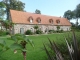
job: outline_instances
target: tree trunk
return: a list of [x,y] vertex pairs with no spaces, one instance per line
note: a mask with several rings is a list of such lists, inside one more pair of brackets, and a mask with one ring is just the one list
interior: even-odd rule
[[9,20],[9,10],[7,9],[6,8],[7,12],[7,20]]
[[25,60],[26,60],[26,51],[22,51],[24,59]]
[[9,31],[11,37],[12,33],[11,28],[9,26]]
[[1,32],[2,30],[2,22],[1,24]]
[[78,26],[78,17],[76,21],[76,26]]
[[5,19],[9,20],[9,13],[10,15],[9,11],[10,13],[9,8],[10,10],[8,3],[6,1],[6,7],[7,5],[6,12],[7,18]]

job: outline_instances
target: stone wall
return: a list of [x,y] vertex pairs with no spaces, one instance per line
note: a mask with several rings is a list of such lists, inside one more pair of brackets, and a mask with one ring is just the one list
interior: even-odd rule
[[[23,28],[25,34],[25,31],[30,30],[33,32],[35,31],[34,26],[36,25],[32,24],[15,24],[13,29],[12,29],[14,34],[19,33],[20,33],[20,29]],[[57,26],[51,25],[39,25],[41,24],[38,25],[40,30],[44,32],[42,33],[48,32],[48,30],[57,30]],[[60,31],[61,29],[65,31],[69,31],[71,26],[60,26]]]

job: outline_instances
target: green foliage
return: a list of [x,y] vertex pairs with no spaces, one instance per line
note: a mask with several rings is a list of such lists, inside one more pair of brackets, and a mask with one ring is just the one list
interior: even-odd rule
[[35,11],[36,14],[41,14],[41,11],[37,9]]
[[9,46],[8,47],[5,41],[0,39],[0,57],[1,55],[1,54],[10,49]]
[[79,32],[80,30],[80,25],[76,26],[74,24],[71,28],[71,30],[73,30]]
[[79,3],[73,11],[69,10],[68,10],[65,12],[63,17],[67,18],[68,20],[75,19],[76,19],[76,26],[78,26],[78,21],[80,17],[80,5]]
[[36,34],[42,34],[42,31],[40,30],[36,30]]
[[61,29],[60,28],[60,26],[57,26],[57,30]]
[[38,25],[35,25],[34,28],[35,29],[37,30],[39,28]]
[[[77,39],[75,34],[74,31],[72,36],[65,37],[65,41],[64,45],[62,44],[58,44],[53,41],[53,42],[48,38],[50,45],[49,44],[48,49],[45,45],[46,44],[42,44],[44,45],[44,48],[46,52],[47,56],[48,54],[48,59],[51,60],[58,60],[56,59],[63,60],[80,60],[80,56],[79,58],[80,53],[79,55],[80,49],[79,47],[80,45],[78,45],[79,43],[77,42],[80,42],[80,41],[76,40]],[[79,38],[79,40],[80,40],[80,39]]]
[[5,0],[1,1],[5,4],[6,8],[6,11],[7,15],[6,13],[7,17],[7,20],[9,20],[10,11],[8,10],[12,9],[15,10],[24,11],[25,5],[25,3],[24,3],[19,0]]
[[15,54],[15,51],[19,50],[23,52],[22,53],[24,58],[24,60],[26,60],[26,53],[27,49],[26,51],[26,45],[27,43],[31,44],[32,47],[34,47],[33,42],[24,35],[20,34],[14,34],[16,35],[12,35],[11,38],[11,39],[15,42],[11,45],[12,51],[13,49]]
[[24,33],[27,35],[32,35],[34,33],[30,30],[28,30]]
[[0,30],[0,36],[9,35],[9,32]]
[[0,17],[2,20],[5,14],[5,8],[4,10],[5,6],[3,2],[0,2]]
[[73,11],[69,10],[68,10],[63,14],[65,15],[62,17],[68,18],[66,19],[71,20],[72,19],[74,15]]
[[[68,32],[61,34],[55,34],[57,33],[51,34],[47,35],[49,34],[45,35],[40,35],[36,36],[38,35],[31,36],[27,36],[27,38],[33,39],[31,40],[34,41],[34,46],[35,44],[34,50],[29,43],[28,45],[27,43],[26,49],[27,47],[27,60],[47,60],[47,56],[44,50],[43,49],[43,43],[41,42],[45,42],[45,44],[49,43],[48,39],[47,38],[47,37],[51,37],[50,38],[53,43],[53,38],[56,44],[57,44],[59,49],[60,49],[61,53],[65,53],[64,54],[66,53],[68,56],[68,52],[66,52],[66,50],[68,51],[68,49],[66,49],[68,47],[65,47],[66,45],[64,38],[64,36],[65,36],[69,35],[67,34]],[[21,52],[22,53],[19,49],[15,55],[11,49],[8,50],[2,54],[1,55],[0,60],[23,60],[22,56]],[[5,40],[8,46],[9,46],[14,43],[14,41],[10,39],[5,39],[10,37],[8,36],[1,36],[0,39]],[[77,34],[79,39],[80,39],[80,38],[79,35],[80,37],[80,32],[76,32],[76,36]],[[80,45],[80,40],[78,41],[79,47]],[[67,56],[65,55],[66,58],[69,58]],[[68,33],[72,35],[70,32]],[[69,37],[67,40],[70,39]],[[52,53],[51,51],[50,55]],[[70,59],[66,59],[68,60]],[[71,38],[71,40],[72,40],[72,39]],[[20,41],[20,40],[19,39],[19,41]],[[46,47],[47,47],[47,46],[46,45]],[[0,49],[1,49],[1,48],[0,47]],[[49,48],[48,47],[48,49],[49,49]],[[53,55],[52,54],[52,56],[53,56]]]
[[52,30],[47,31],[51,34],[52,32],[53,34],[53,30]]

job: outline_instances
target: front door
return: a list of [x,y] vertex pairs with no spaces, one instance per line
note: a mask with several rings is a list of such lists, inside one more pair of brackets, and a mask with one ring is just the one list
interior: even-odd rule
[[24,28],[20,28],[20,33],[23,34],[24,34]]

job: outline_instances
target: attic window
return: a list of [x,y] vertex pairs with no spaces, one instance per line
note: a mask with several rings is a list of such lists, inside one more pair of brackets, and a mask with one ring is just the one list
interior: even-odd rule
[[41,18],[39,17],[36,19],[38,23],[41,23]]
[[55,21],[57,22],[55,23],[60,24],[60,20],[59,19]]
[[49,23],[53,24],[53,19],[49,19]]
[[29,22],[32,23],[33,23],[33,19],[31,15],[28,19]]

